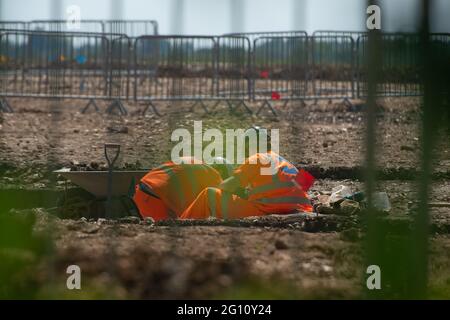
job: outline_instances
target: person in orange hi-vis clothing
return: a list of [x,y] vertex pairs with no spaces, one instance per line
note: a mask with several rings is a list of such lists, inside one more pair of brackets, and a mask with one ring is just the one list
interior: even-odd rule
[[178,218],[182,213],[196,198],[201,191],[210,186],[218,186],[223,182],[220,173],[211,166],[201,163],[194,163],[194,158],[182,158],[183,164],[176,164],[172,161],[165,163],[158,167],[152,170],[142,178],[140,182],[136,185],[133,200],[137,207],[142,218],[151,217],[157,221],[171,218],[174,219]]
[[[221,219],[231,219],[272,214],[287,214],[300,211],[307,212],[312,212],[312,207],[306,193],[314,181],[314,177],[302,169],[298,170],[293,164],[274,152],[269,151],[265,153],[258,153],[246,159],[245,163],[236,169],[233,176],[227,179],[219,187],[209,187],[203,190],[193,202],[182,214],[180,219],[204,219],[210,217],[215,217]],[[249,197],[245,199],[235,194],[239,188],[247,188]],[[267,170],[270,170],[268,175]]]

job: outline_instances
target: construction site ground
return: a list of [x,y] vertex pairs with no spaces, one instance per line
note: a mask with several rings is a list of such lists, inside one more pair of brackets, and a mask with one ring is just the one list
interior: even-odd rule
[[[83,211],[69,219],[59,216],[45,204],[59,202],[55,198],[74,187],[51,171],[69,166],[80,171],[89,168],[106,169],[103,151],[104,143],[120,143],[122,148],[116,169],[150,169],[170,159],[170,152],[175,143],[170,140],[174,129],[185,128],[192,132],[194,121],[202,121],[203,129],[245,129],[253,125],[280,130],[279,154],[309,171],[318,179],[310,191],[329,194],[333,187],[343,184],[355,191],[364,190],[365,128],[364,105],[358,100],[350,106],[339,101],[312,103],[291,102],[286,106],[278,102],[275,107],[279,115],[275,117],[268,109],[258,116],[249,114],[241,107],[230,113],[226,103],[220,103],[215,109],[210,102],[207,115],[199,106],[190,111],[190,103],[157,103],[162,117],[150,113],[142,116],[143,105],[126,103],[129,115],[105,115],[106,102],[98,102],[101,112],[79,113],[86,101],[7,99],[16,112],[0,114],[0,189],[24,200],[8,214],[35,221],[33,228],[36,234],[48,233],[51,239],[51,254],[37,261],[33,280],[36,284],[38,297],[54,297],[108,298],[360,298],[364,296],[365,274],[365,214],[350,216],[306,214],[283,216],[277,215],[233,221],[184,221],[156,223],[129,218],[114,221],[84,217]],[[383,220],[394,230],[410,227],[417,199],[417,181],[420,168],[420,100],[411,98],[379,100],[376,151],[378,190],[387,192],[393,208]],[[447,205],[450,201],[450,145],[447,132],[442,132],[435,144],[436,154],[429,202],[437,204],[431,208],[429,287],[431,297],[450,299],[450,209]],[[83,273],[83,291],[66,291],[66,267],[73,264],[79,265]],[[259,105],[249,104],[254,112]]]

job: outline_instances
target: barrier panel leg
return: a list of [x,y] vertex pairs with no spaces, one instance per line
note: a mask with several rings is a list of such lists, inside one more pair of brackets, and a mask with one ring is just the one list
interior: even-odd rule
[[6,113],[13,113],[14,111],[10,105],[5,98],[1,97],[0,98],[0,111]]
[[249,114],[253,114],[252,110],[251,110],[245,102],[244,100],[240,100],[240,101],[237,107],[239,107],[241,105],[244,107]]
[[346,98],[344,98],[342,102],[342,104],[350,109],[354,109],[352,108],[354,107],[352,101],[351,103],[350,99]]
[[216,101],[212,106],[210,109],[211,110],[214,112],[217,108],[221,102],[222,101]]
[[205,114],[209,114],[209,111],[205,103],[201,100],[197,100],[191,105],[190,110],[190,112],[194,112],[195,106],[196,108],[199,104],[201,106],[205,113]]
[[256,115],[258,116],[265,107],[266,107],[271,111],[274,116],[278,116],[277,112],[275,110],[272,105],[270,101],[266,99],[267,100],[264,100],[257,112]]
[[230,113],[234,113],[240,106],[243,106],[246,111],[250,114],[253,114],[252,110],[251,110],[245,102],[244,100],[238,100],[238,103],[235,105],[234,106],[231,100],[226,100],[227,105],[229,109]]
[[88,103],[86,105],[82,110],[81,113],[84,114],[85,114],[88,109],[92,106],[93,106],[96,112],[99,112],[100,111],[97,104],[96,103],[94,99],[89,99]]
[[145,107],[142,113],[142,116],[146,115],[146,114],[150,108],[158,117],[162,117],[163,115],[159,112],[157,108],[152,101],[149,101],[145,103]]
[[120,99],[116,99],[107,107],[106,112],[108,114],[112,114],[114,109],[118,109],[119,113],[124,116],[128,114],[127,110]]

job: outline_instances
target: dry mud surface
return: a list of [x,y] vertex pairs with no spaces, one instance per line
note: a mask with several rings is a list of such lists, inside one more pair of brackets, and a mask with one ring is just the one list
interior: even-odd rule
[[[45,232],[50,233],[54,242],[52,253],[38,268],[38,281],[44,284],[43,292],[51,292],[57,298],[141,298],[145,299],[162,298],[208,298],[325,299],[347,299],[363,297],[364,269],[364,249],[360,229],[354,228],[325,232],[312,232],[305,228],[305,220],[313,221],[317,218],[298,215],[265,217],[258,224],[255,217],[228,223],[212,220],[197,222],[158,224],[127,218],[119,222],[101,219],[96,221],[57,219],[39,208],[25,214],[34,216],[36,220],[35,233]],[[448,298],[450,238],[448,234],[433,234],[430,241],[430,296],[436,298]],[[65,271],[68,265],[78,264],[83,273],[82,290],[69,292],[65,289],[66,279]],[[331,225],[343,220],[336,217],[322,215],[321,220]],[[398,269],[399,278],[404,270]]]
[[[271,298],[360,298],[364,256],[360,241],[365,230],[362,217],[320,216],[269,217],[229,222],[207,221],[154,224],[130,219],[117,222],[93,219],[58,219],[43,209],[32,209],[30,214],[37,217],[36,231],[49,230],[55,243],[52,258],[43,265],[39,280],[46,284],[51,277],[54,286],[65,292],[65,268],[71,264],[80,265],[85,276],[85,290],[77,297],[162,298],[266,297]],[[107,142],[120,143],[122,150],[118,164],[119,168],[141,169],[153,167],[168,160],[173,143],[170,139],[171,132],[178,127],[192,130],[194,120],[203,120],[203,128],[234,129],[257,125],[280,130],[280,154],[295,163],[309,169],[318,179],[310,192],[326,193],[339,184],[349,185],[353,191],[363,190],[360,168],[364,161],[365,120],[362,106],[355,102],[353,107],[336,104],[291,103],[286,108],[276,107],[281,116],[275,117],[266,111],[260,116],[248,115],[242,108],[230,115],[224,103],[205,115],[199,107],[191,114],[187,103],[160,104],[161,118],[153,114],[141,115],[144,106],[127,104],[129,115],[124,117],[92,112],[80,114],[84,102],[9,99],[16,112],[11,114],[0,114],[0,189],[54,190],[65,186],[63,179],[51,174],[51,170],[63,167],[92,165],[104,166],[103,145]],[[382,174],[378,189],[388,192],[393,208],[387,219],[390,224],[408,228],[417,196],[415,180],[419,168],[420,140],[418,99],[388,99],[381,102],[377,123],[377,164]],[[431,213],[430,286],[435,297],[449,298],[450,268],[450,207],[435,207]],[[431,186],[430,202],[450,202],[450,144],[444,133],[436,143],[438,152],[434,165],[435,179]],[[98,103],[103,112],[106,104]],[[259,106],[251,105],[255,112]]]
[[[194,109],[195,113],[190,113],[188,104],[175,103],[160,105],[160,111],[166,115],[160,118],[150,112],[145,116],[140,116],[143,106],[126,104],[130,115],[125,117],[92,112],[84,114],[79,113],[85,101],[58,101],[10,99],[10,103],[15,109],[15,113],[1,115],[0,130],[0,164],[19,168],[47,166],[53,167],[69,166],[71,162],[88,164],[93,161],[104,164],[103,147],[104,142],[114,142],[123,145],[119,165],[125,167],[150,168],[167,160],[175,143],[170,141],[172,130],[185,127],[192,132],[193,120],[202,120],[204,129],[210,128],[227,129],[247,128],[253,124],[280,130],[280,154],[298,165],[315,166],[323,169],[338,168],[357,168],[363,164],[364,158],[365,124],[363,106],[357,103],[352,107],[337,104],[329,105],[325,103],[315,104],[310,102],[305,106],[293,101],[287,107],[277,106],[280,116],[276,118],[267,110],[259,116],[247,114],[242,107],[232,115],[228,113],[226,104],[221,104],[213,110],[210,103],[210,113],[205,115],[199,106]],[[378,119],[377,162],[380,169],[397,169],[412,170],[417,167],[420,148],[420,136],[418,99],[386,99],[380,103]],[[435,142],[439,151],[434,171],[448,173],[450,165],[449,141],[441,134],[441,139]],[[107,107],[104,103],[98,102],[102,111]],[[252,110],[256,111],[259,105],[251,105]]]

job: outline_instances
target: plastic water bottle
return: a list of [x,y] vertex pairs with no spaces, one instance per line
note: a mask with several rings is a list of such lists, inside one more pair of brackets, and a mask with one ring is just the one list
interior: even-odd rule
[[391,205],[389,199],[389,198],[386,192],[377,192],[372,195],[372,199],[373,207],[379,210],[384,211],[390,211],[391,209]]

